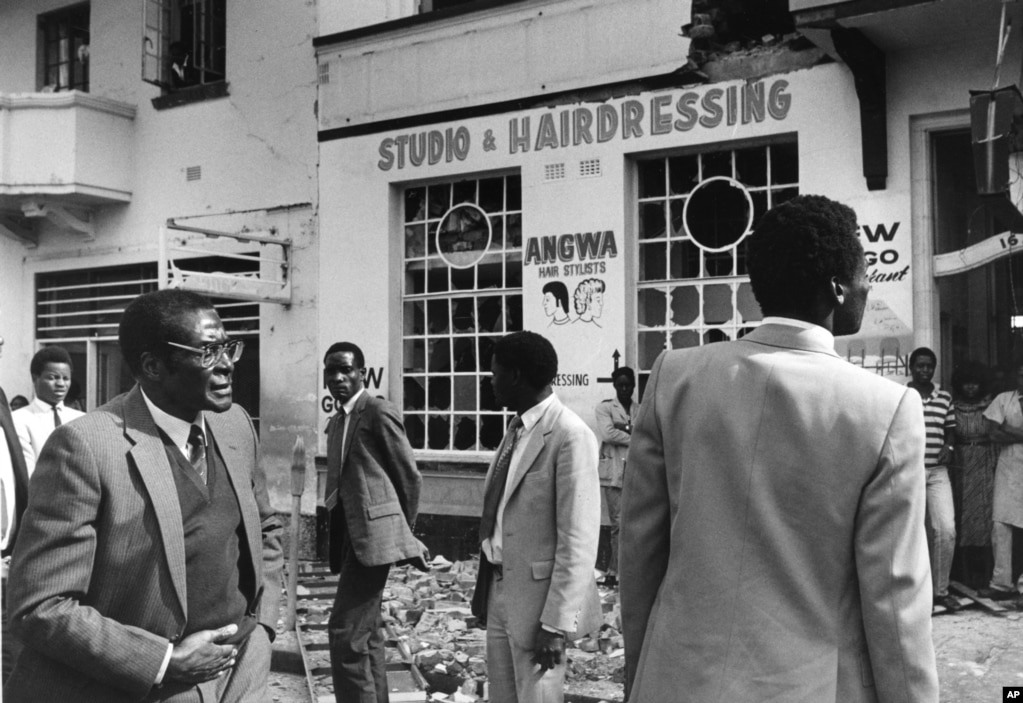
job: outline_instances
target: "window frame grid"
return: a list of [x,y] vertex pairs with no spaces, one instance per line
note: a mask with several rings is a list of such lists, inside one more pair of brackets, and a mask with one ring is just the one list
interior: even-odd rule
[[[39,16],[41,63],[42,74],[40,79],[41,87],[50,89],[55,92],[78,90],[84,92],[89,92],[89,67],[88,52],[82,62],[78,58],[79,48],[84,46],[87,53],[90,42],[91,5],[87,2],[65,7]],[[66,36],[60,36],[63,28],[66,32]],[[50,81],[51,71],[56,80]]]
[[[661,162],[663,166],[661,193],[642,197],[637,187],[635,211],[637,219],[634,254],[636,262],[635,330],[636,364],[642,389],[657,354],[647,348],[645,339],[660,338],[661,344],[657,351],[695,346],[691,344],[675,346],[672,340],[682,335],[694,338],[699,346],[721,340],[714,338],[738,339],[760,324],[761,315],[749,285],[749,277],[744,265],[746,235],[726,252],[708,252],[693,242],[683,223],[676,229],[674,225],[672,204],[677,202],[679,217],[685,203],[699,185],[712,176],[725,175],[741,183],[754,199],[755,205],[753,224],[773,205],[799,193],[798,166],[798,142],[793,134],[785,139],[729,145],[726,149],[718,148],[667,153],[653,158],[637,158],[637,180],[644,162]],[[763,183],[759,185],[744,184],[737,169],[738,152],[751,149],[765,150]],[[671,160],[680,158],[696,158],[698,167],[695,182],[684,193],[672,193]],[[707,321],[708,303],[707,289],[724,285],[730,289],[729,304],[733,316],[727,321]],[[673,276],[672,248],[677,242],[679,247],[686,243],[699,255],[695,276]],[[795,149],[796,181],[774,181],[775,151],[778,147]],[[673,323],[674,298],[687,289],[695,291],[695,314],[685,323]],[[662,204],[663,232],[654,237],[643,235],[644,204]],[[662,246],[663,277],[644,279],[644,246],[651,249]],[[645,320],[644,297],[653,293],[663,295],[663,322],[656,324]],[[729,173],[706,173],[706,158],[728,152]],[[730,273],[714,276],[707,262],[720,257],[727,253],[730,259]],[[685,274],[684,258],[679,254],[679,274]],[[749,319],[748,312],[755,312],[754,319]]]
[[[491,370],[482,366],[489,344],[522,326],[522,232],[521,177],[516,171],[463,177],[439,182],[406,185],[401,191],[402,256],[401,344],[402,410],[408,432],[409,420],[416,417],[421,423],[422,439],[409,435],[416,454],[430,460],[456,460],[477,462],[495,450],[481,445],[485,419],[500,426],[502,433],[513,415],[511,411],[483,407]],[[466,201],[484,208],[495,232],[485,254],[469,268],[451,267],[436,249],[437,230],[449,208]],[[443,449],[430,448],[430,421],[436,417],[447,421],[447,446]],[[501,204],[496,210],[481,202],[483,183],[495,179],[501,179]],[[473,422],[475,435],[472,448],[459,449],[454,445],[461,421],[467,418]],[[475,370],[458,370],[457,352],[460,344],[469,339]],[[484,266],[500,266],[500,286],[481,287],[481,273]],[[472,323],[467,326],[457,324],[459,305],[471,300]],[[420,386],[423,400],[410,406],[407,388],[410,382]],[[410,191],[423,190],[417,213],[408,213]],[[472,388],[472,409],[460,402],[459,385]],[[421,264],[417,291],[410,292],[410,274],[415,264]],[[448,192],[442,207],[435,207],[430,188]],[[446,346],[446,359],[437,369],[434,344]],[[445,408],[430,406],[434,392],[447,396]],[[488,330],[481,329],[480,319],[486,315],[495,315],[495,325]],[[433,328],[436,319],[438,303],[443,303],[443,323]],[[472,198],[465,199],[465,182],[473,181]],[[442,286],[431,285],[438,271],[444,271]],[[518,230],[515,242],[509,242],[508,232]],[[513,200],[509,194],[513,187],[519,189]],[[409,232],[411,228],[421,228],[418,234]],[[420,247],[413,239],[417,237],[423,241]],[[471,270],[471,278],[466,282],[466,272]]]

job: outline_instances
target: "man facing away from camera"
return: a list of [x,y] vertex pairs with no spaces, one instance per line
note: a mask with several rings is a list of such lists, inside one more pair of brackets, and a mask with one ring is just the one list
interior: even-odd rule
[[847,363],[833,351],[834,337],[859,331],[869,288],[853,210],[821,196],[799,196],[765,213],[749,240],[749,279],[764,315],[763,324],[739,340],[662,353],[654,365],[633,431],[623,492],[620,577],[627,680],[633,703],[777,700],[792,703],[879,701],[901,703],[939,700],[931,632],[931,584],[925,531],[924,425],[919,393]]
[[12,624],[25,646],[3,693],[8,701],[103,703],[154,701],[234,703],[269,700],[267,681],[278,611],[281,565],[280,522],[271,508],[257,454],[258,441],[248,413],[232,402],[232,373],[244,346],[230,337],[208,299],[188,291],[166,289],[138,296],[125,309],[119,328],[120,348],[138,384],[130,391],[53,432],[38,459],[11,567],[9,601]]

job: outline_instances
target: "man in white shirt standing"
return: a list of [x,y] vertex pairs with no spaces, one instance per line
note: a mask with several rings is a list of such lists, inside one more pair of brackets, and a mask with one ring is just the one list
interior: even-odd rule
[[12,413],[29,475],[34,471],[35,465],[43,446],[55,428],[85,414],[63,404],[71,385],[72,365],[70,356],[64,348],[57,346],[49,346],[40,350],[33,356],[30,367],[35,397],[29,405]]

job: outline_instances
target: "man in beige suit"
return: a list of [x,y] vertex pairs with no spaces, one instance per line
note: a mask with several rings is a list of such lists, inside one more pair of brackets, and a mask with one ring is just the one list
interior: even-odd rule
[[586,634],[600,625],[601,613],[593,570],[599,538],[600,504],[596,438],[584,422],[556,398],[550,385],[557,372],[557,354],[548,340],[533,332],[517,332],[500,339],[493,349],[491,382],[496,403],[517,412],[487,474],[481,530],[481,564],[472,604],[473,612],[487,629],[487,658],[491,703],[556,703],[563,700],[565,638]]
[[939,700],[930,622],[931,588],[924,520],[923,417],[918,393],[843,361],[833,350],[833,335],[853,334],[859,329],[869,288],[853,210],[820,196],[800,196],[764,214],[749,241],[749,272],[753,290],[765,316],[762,325],[739,340],[662,354],[654,364],[633,433],[624,488],[621,545],[621,595],[630,703],[743,701],[912,703]]

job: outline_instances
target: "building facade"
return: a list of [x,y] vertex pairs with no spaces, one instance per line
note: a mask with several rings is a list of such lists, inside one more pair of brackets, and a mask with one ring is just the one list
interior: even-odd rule
[[[246,341],[245,353],[235,369],[235,397],[257,420],[274,506],[285,511],[290,504],[289,469],[296,434],[315,447],[318,378],[315,286],[317,279],[316,68],[310,45],[316,33],[316,8],[302,3],[249,3],[232,0],[95,0],[73,4],[60,0],[11,0],[0,5],[0,235],[0,333],[5,340],[0,379],[8,395],[32,395],[28,360],[40,345],[59,343],[71,351],[80,402],[90,410],[132,385],[115,342],[120,313],[133,296],[192,275],[192,284],[214,296],[229,333]],[[284,280],[282,302],[266,304],[263,278]],[[248,233],[253,240],[206,236],[203,232]],[[161,246],[161,228],[176,224]]]
[[[349,254],[319,278],[321,336],[357,338],[372,358],[374,388],[404,408],[408,434],[428,476],[425,511],[472,514],[479,502],[479,478],[507,422],[488,391],[489,349],[497,335],[522,328],[544,333],[556,344],[561,368],[555,384],[558,395],[588,421],[597,402],[612,395],[610,374],[618,364],[636,367],[642,385],[659,351],[738,338],[761,321],[745,272],[744,239],[764,210],[799,193],[820,193],[847,203],[857,210],[873,293],[861,332],[836,343],[841,356],[881,374],[906,381],[908,353],[921,344],[938,350],[945,385],[954,365],[970,358],[1004,368],[1016,353],[1014,274],[1007,191],[996,204],[976,194],[969,91],[991,91],[1004,20],[1018,21],[1019,4],[995,2],[838,2],[791,0],[784,9],[793,34],[726,46],[704,41],[699,64],[691,61],[694,23],[712,24],[729,4],[713,2],[522,0],[515,2],[466,2],[430,10],[399,2],[366,10],[360,3],[335,2],[322,9],[316,48],[319,67],[320,221],[324,249],[344,248]],[[1002,88],[1019,81],[1020,41],[1012,36],[1003,46],[999,81]],[[331,316],[330,300],[357,303],[361,316]],[[980,241],[1000,250],[984,259],[962,253]]]
[[922,344],[938,350],[943,385],[956,364],[973,359],[1003,370],[1019,358],[1023,269],[1012,255],[1020,244],[1015,131],[1023,40],[1004,29],[1023,20],[1020,3],[997,0],[796,0],[762,3],[776,12],[764,20],[724,16],[737,4],[705,0],[331,0],[313,5],[225,0],[100,0],[72,5],[50,0],[8,0],[0,8],[0,329],[6,341],[0,379],[9,395],[29,392],[28,361],[39,345],[61,343],[72,351],[88,408],[126,387],[115,340],[118,311],[138,291],[187,281],[215,295],[230,331],[248,342],[236,382],[237,398],[257,417],[274,506],[286,510],[291,449],[298,434],[310,450],[303,511],[311,516],[322,499],[324,428],[334,408],[320,378],[321,355],[334,340],[353,340],[366,351],[368,389],[403,408],[408,434],[425,477],[422,513],[475,517],[482,502],[482,476],[509,418],[489,392],[489,349],[499,336],[522,328],[552,339],[561,358],[556,393],[589,422],[594,404],[612,395],[610,375],[618,365],[635,367],[642,383],[659,351],[738,338],[761,321],[745,270],[744,240],[760,213],[798,193],[820,193],[850,204],[858,213],[872,291],[862,331],[836,344],[847,360],[902,382],[909,352]]

